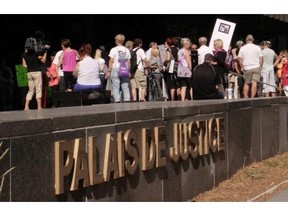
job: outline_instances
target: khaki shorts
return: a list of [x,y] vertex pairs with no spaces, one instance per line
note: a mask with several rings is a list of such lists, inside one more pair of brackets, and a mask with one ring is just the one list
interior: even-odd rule
[[145,72],[143,72],[140,70],[138,68],[134,76],[134,79],[136,83],[136,85],[138,89],[141,88],[146,87],[147,85],[147,79],[144,73]]
[[249,84],[253,81],[255,82],[259,82],[260,80],[261,75],[261,71],[260,68],[256,68],[249,70],[245,70],[243,71],[243,75],[245,82],[245,84]]
[[135,80],[133,77],[131,80],[130,78],[130,83],[131,89],[137,89],[137,85]]
[[29,90],[26,96],[27,101],[28,100],[31,100],[34,94],[35,91],[36,93],[36,99],[41,99],[42,97],[42,75],[41,71],[36,71],[34,72],[29,72],[27,73],[28,83]]

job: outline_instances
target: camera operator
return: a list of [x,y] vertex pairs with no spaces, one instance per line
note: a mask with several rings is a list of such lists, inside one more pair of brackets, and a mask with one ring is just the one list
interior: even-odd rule
[[40,109],[42,108],[41,104],[42,92],[42,81],[41,64],[45,64],[47,57],[47,53],[48,45],[45,46],[46,50],[45,48],[43,55],[40,55],[40,54],[36,52],[35,46],[33,45],[33,41],[29,42],[31,43],[26,43],[25,47],[27,51],[23,54],[22,59],[22,63],[24,67],[27,67],[27,74],[29,90],[26,97],[25,110],[29,110],[29,105],[32,98],[35,92],[33,91],[36,91],[37,108]]
[[42,54],[45,50],[49,50],[50,49],[50,45],[49,41],[45,41],[45,36],[43,32],[41,31],[36,31],[35,35],[36,45],[36,52]]
[[44,109],[47,105],[47,94],[48,82],[46,74],[47,69],[50,65],[50,57],[51,53],[49,52],[50,50],[50,45],[48,41],[45,41],[45,36],[43,32],[41,31],[37,31],[35,32],[36,50],[37,54],[41,56],[46,52],[47,54],[47,60],[45,63],[41,63],[42,81],[42,107],[44,107]]

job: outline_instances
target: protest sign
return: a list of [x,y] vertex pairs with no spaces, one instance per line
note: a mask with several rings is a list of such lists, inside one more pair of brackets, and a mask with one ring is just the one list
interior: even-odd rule
[[219,19],[217,19],[215,24],[212,36],[210,40],[209,49],[210,47],[213,51],[214,49],[214,40],[218,39],[222,39],[223,41],[223,49],[226,51],[228,51],[233,35],[235,29],[236,23],[233,23],[225,20]]

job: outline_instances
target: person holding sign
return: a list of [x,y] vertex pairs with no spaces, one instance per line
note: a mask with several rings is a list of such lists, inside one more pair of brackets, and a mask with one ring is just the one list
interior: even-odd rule
[[213,61],[211,64],[215,67],[217,75],[220,76],[221,83],[219,86],[219,90],[224,96],[225,94],[225,88],[227,88],[227,84],[226,69],[225,61],[227,53],[226,52],[223,48],[223,40],[221,39],[217,39],[215,40],[214,41],[214,54]]

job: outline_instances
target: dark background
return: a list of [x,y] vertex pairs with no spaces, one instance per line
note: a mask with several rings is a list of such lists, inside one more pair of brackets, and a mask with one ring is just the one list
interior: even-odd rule
[[[144,49],[148,48],[149,42],[154,41],[161,45],[168,36],[174,36],[187,37],[197,44],[197,39],[201,36],[205,36],[209,39],[212,33],[216,19],[218,18],[237,23],[232,42],[233,46],[238,39],[244,40],[247,34],[253,34],[257,44],[264,40],[268,40],[272,42],[272,48],[277,52],[282,49],[286,49],[286,46],[288,27],[287,23],[274,19],[264,15],[167,15],[68,15],[26,15],[0,15],[0,21],[1,37],[0,42],[1,57],[5,57],[8,65],[11,67],[15,75],[15,65],[21,63],[21,55],[24,50],[25,39],[32,35],[38,30],[43,31],[45,35],[45,40],[49,41],[51,45],[51,50],[57,51],[61,49],[60,42],[62,38],[69,38],[72,43],[72,48],[78,49],[81,44],[85,42],[91,43],[94,50],[100,46],[105,46],[107,53],[114,45],[114,36],[120,33],[125,35],[127,40],[132,40],[137,37],[142,38],[144,43]],[[13,108],[22,109],[20,95],[19,90],[15,84],[14,95],[15,104]],[[16,85],[16,76],[14,76]]]
[[244,39],[246,35],[250,33],[254,35],[255,39],[260,42],[262,40],[269,40],[273,43],[273,47],[276,51],[287,47],[282,43],[285,47],[279,47],[279,35],[286,34],[288,28],[287,23],[279,21],[263,15],[0,15],[1,23],[0,22],[1,36],[1,51],[7,58],[9,65],[14,65],[20,61],[20,56],[23,51],[26,38],[33,34],[38,30],[45,32],[45,39],[49,41],[53,50],[57,51],[61,49],[60,44],[60,40],[67,37],[71,40],[73,48],[78,49],[82,42],[87,42],[91,43],[94,49],[103,44],[108,51],[114,44],[114,38],[116,34],[121,33],[125,35],[127,39],[133,39],[137,37],[142,37],[144,44],[144,48],[147,47],[150,41],[155,41],[162,44],[168,36],[173,36],[190,37],[192,41],[197,42],[197,38],[204,35],[209,39],[212,33],[216,19],[219,18],[236,23],[236,26],[233,39],[233,44],[239,39]]

